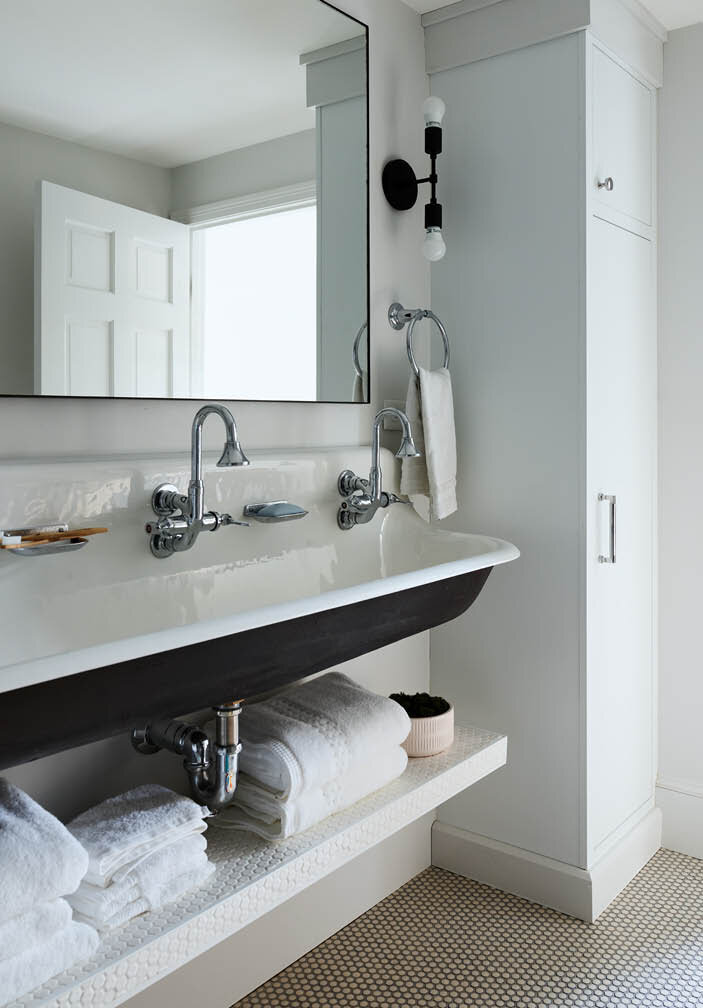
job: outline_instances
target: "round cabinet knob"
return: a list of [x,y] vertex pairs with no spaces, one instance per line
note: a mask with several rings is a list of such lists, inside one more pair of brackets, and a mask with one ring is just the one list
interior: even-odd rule
[[598,189],[604,189],[609,192],[613,191],[614,187],[614,181],[612,177],[607,177],[603,180],[598,180],[597,185]]

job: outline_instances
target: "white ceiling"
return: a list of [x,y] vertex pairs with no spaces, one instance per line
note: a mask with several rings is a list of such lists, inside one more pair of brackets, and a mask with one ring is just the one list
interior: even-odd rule
[[298,64],[300,54],[360,35],[360,24],[315,0],[121,0],[117,3],[93,0],[0,0],[0,121],[163,166],[171,167],[314,127],[314,112],[305,107],[305,69]]
[[[703,0],[643,0],[643,5],[669,30],[703,21]],[[450,5],[456,0],[404,0],[409,6],[420,13],[426,12]]]

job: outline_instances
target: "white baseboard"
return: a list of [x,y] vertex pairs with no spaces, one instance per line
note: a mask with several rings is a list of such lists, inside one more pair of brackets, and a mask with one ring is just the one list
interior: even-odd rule
[[667,848],[703,859],[703,788],[690,782],[660,780],[656,790],[656,800],[663,813],[663,845]]
[[127,1001],[123,1008],[171,1008],[182,1005],[197,1005],[201,1008],[227,1008],[421,872],[430,865],[430,830],[434,815],[433,811],[378,844],[219,944]]
[[652,809],[610,850],[589,871],[466,831],[435,821],[432,833],[432,864],[589,922],[593,921],[641,869],[661,846],[661,814],[658,809]]

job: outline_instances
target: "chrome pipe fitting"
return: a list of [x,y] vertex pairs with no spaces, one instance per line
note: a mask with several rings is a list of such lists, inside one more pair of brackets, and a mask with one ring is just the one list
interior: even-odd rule
[[196,725],[170,719],[156,719],[143,727],[133,729],[131,739],[135,750],[143,755],[150,755],[164,749],[184,757],[183,765],[189,777],[192,797],[200,804],[207,805],[212,812],[217,812],[231,803],[236,789],[238,765],[238,755],[241,750],[238,728],[238,719],[242,709],[240,702],[234,701],[215,706],[215,742],[213,746],[205,730]]

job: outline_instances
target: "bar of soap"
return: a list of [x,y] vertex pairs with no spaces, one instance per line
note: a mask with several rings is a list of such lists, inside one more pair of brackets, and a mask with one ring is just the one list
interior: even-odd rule
[[22,542],[22,537],[19,535],[15,536],[2,534],[2,545],[6,545],[17,544]]

